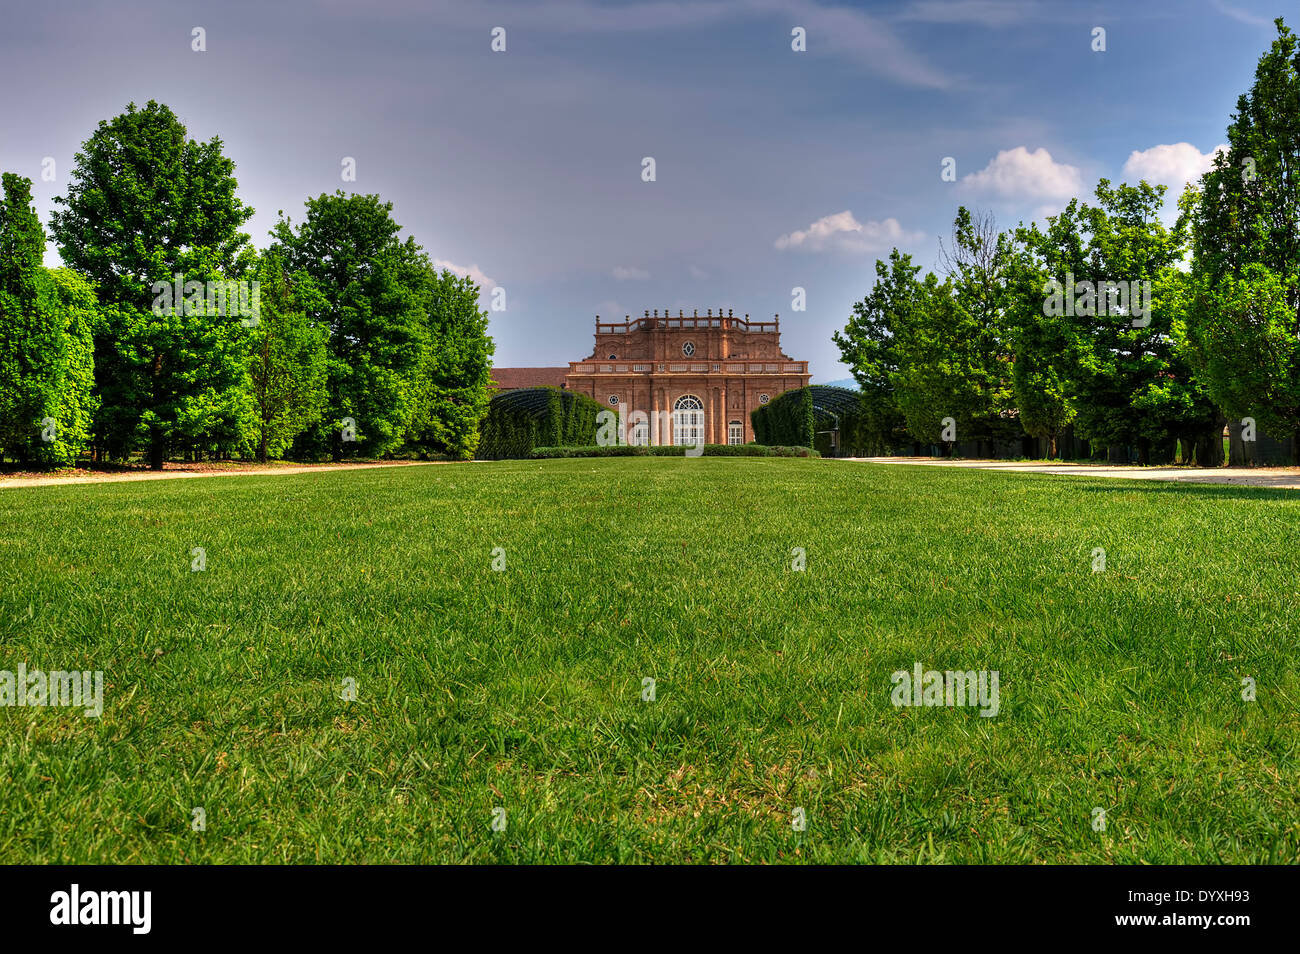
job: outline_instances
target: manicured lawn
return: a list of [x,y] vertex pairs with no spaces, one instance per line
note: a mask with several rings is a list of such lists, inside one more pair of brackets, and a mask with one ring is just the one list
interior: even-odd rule
[[[1300,495],[1275,491],[806,460],[632,458],[480,464],[0,491],[0,668],[104,670],[103,718],[61,708],[0,708],[0,857],[9,862],[846,861],[887,862],[1262,862],[1300,859]],[[1000,713],[990,719],[969,708],[894,708],[891,672],[924,668],[1000,671]],[[207,570],[191,572],[191,547],[206,549]],[[1258,700],[1242,701],[1242,677],[1257,680]],[[807,571],[791,570],[793,547],[806,548]],[[1106,572],[1092,573],[1093,548],[1106,548]],[[207,831],[191,831],[192,808],[202,806]],[[807,831],[791,830],[794,808],[806,810]],[[344,679],[356,679],[357,702],[342,700]],[[505,571],[492,570],[493,547],[505,548]],[[490,828],[496,806],[506,809],[505,831]],[[655,679],[655,702],[641,701],[645,677]],[[1106,831],[1092,829],[1095,807],[1106,809]]]

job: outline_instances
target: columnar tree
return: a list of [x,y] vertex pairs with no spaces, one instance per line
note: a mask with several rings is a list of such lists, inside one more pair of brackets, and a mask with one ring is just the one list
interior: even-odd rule
[[40,306],[43,311],[56,317],[56,326],[62,330],[62,352],[58,359],[59,384],[54,401],[49,409],[49,417],[56,422],[52,441],[46,442],[43,429],[41,449],[36,458],[41,461],[66,465],[74,463],[90,447],[97,401],[94,395],[94,330],[103,319],[93,286],[78,274],[67,268],[45,269],[42,276]]
[[286,275],[281,255],[274,249],[263,257],[256,272],[260,290],[260,314],[248,337],[251,391],[256,410],[257,458],[264,463],[272,456],[280,457],[296,437],[320,419],[329,398],[326,383],[326,330],[308,315],[324,310],[323,298],[306,272]]
[[418,296],[423,324],[423,355],[415,376],[415,404],[408,430],[408,443],[462,459],[472,458],[480,437],[480,425],[488,407],[493,340],[487,335],[488,313],[479,308],[479,288],[472,279],[434,268],[425,255],[420,256],[410,280]]
[[31,204],[31,181],[6,172],[2,178],[4,198],[0,205],[0,454],[20,461],[47,464],[72,464],[86,447],[94,404],[91,394],[93,367],[91,332],[97,316],[93,291],[85,281],[63,268],[49,273],[42,265],[45,241],[44,231]]

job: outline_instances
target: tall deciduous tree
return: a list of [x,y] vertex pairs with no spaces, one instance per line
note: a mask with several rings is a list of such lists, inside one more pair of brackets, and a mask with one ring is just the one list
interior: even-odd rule
[[143,440],[152,468],[159,469],[171,448],[196,445],[235,446],[247,424],[247,396],[240,394],[246,368],[240,322],[227,316],[185,315],[180,308],[154,308],[154,282],[205,282],[241,274],[251,262],[252,252],[241,226],[253,213],[237,199],[233,163],[223,153],[220,138],[196,142],[170,109],[151,100],[142,110],[131,103],[123,114],[101,123],[77,155],[68,194],[55,200],[63,209],[53,214],[52,227],[64,261],[95,281],[106,318],[96,337],[96,385],[103,404],[96,424],[97,438],[112,456],[124,456]]
[[1165,187],[1146,184],[1113,186],[1103,178],[1096,187],[1096,206],[1074,200],[1058,215],[1049,217],[1046,233],[1035,226],[1019,230],[1018,238],[1056,285],[1055,290],[1041,289],[1039,301],[1054,295],[1059,303],[1049,311],[1048,335],[1064,347],[1056,370],[1067,378],[1066,396],[1077,411],[1076,427],[1081,435],[1101,445],[1137,445],[1142,462],[1171,459],[1175,442],[1181,437],[1187,447],[1200,442],[1217,421],[1218,412],[1181,357],[1172,336],[1179,292],[1177,269],[1185,248],[1185,221],[1181,216],[1172,231],[1158,220]]
[[342,191],[308,200],[306,219],[296,228],[285,218],[272,230],[290,270],[310,273],[325,299],[319,318],[329,328],[328,352],[329,407],[323,421],[299,442],[300,450],[339,457],[351,451],[374,455],[389,453],[408,441],[434,447],[462,457],[471,455],[477,440],[477,423],[486,404],[491,341],[486,337],[486,316],[478,311],[475,286],[446,273],[438,275],[414,239],[399,240],[400,226],[392,219],[392,204],[374,195],[345,195]]
[[946,272],[961,326],[953,346],[963,357],[967,391],[973,394],[973,400],[963,408],[969,418],[963,434],[967,439],[1006,440],[1020,436],[1012,393],[1008,282],[1017,261],[1012,237],[998,231],[992,214],[959,207],[953,223],[951,242],[941,247],[940,262]]
[[899,366],[891,376],[896,403],[906,422],[908,431],[923,442],[938,443],[945,438],[945,419],[950,418],[955,426],[955,440],[974,438],[987,419],[988,407],[980,374],[971,370],[983,367],[985,355],[978,352],[968,315],[961,309],[951,279],[940,280],[934,273],[928,273],[919,284],[914,308],[895,317],[895,352]]
[[896,248],[891,251],[888,261],[877,260],[875,264],[876,280],[872,290],[853,306],[853,314],[843,331],[835,332],[833,338],[859,386],[864,406],[864,436],[866,444],[883,450],[895,447],[905,422],[896,402],[893,379],[898,370],[897,343],[895,337],[895,327],[908,320],[907,316],[917,307],[920,289],[916,277],[921,267],[913,265],[910,255],[902,254]]
[[944,418],[950,418],[955,426],[956,440],[1005,440],[1020,434],[1011,399],[1011,364],[1006,332],[1006,276],[1012,260],[1009,237],[997,233],[991,218],[960,208],[955,219],[951,245],[941,257],[947,277],[928,274],[918,286],[913,305],[894,316],[894,355],[898,366],[891,376],[896,402],[913,436],[935,443],[944,437]]
[[1194,255],[1193,278],[1187,298],[1183,336],[1191,360],[1212,395],[1232,417],[1249,416],[1277,435],[1294,434],[1294,452],[1300,456],[1300,138],[1300,40],[1278,18],[1276,39],[1259,61],[1251,89],[1241,96],[1227,133],[1228,151],[1219,154],[1211,171],[1203,178],[1192,226]]
[[1013,361],[1011,384],[1020,424],[1028,435],[1048,440],[1048,457],[1057,457],[1060,452],[1059,442],[1063,432],[1073,421],[1076,413],[1070,390],[1069,372],[1078,349],[1073,329],[1059,318],[1044,314],[1043,289],[1049,278],[1045,269],[1019,246],[1017,260],[1008,277],[1008,333]]
[[306,219],[295,228],[283,217],[272,230],[289,271],[304,271],[314,279],[323,297],[323,308],[315,317],[329,330],[327,375],[329,395],[327,411],[319,424],[301,438],[296,447],[302,452],[342,458],[345,454],[382,455],[400,447],[415,406],[414,376],[423,352],[418,299],[403,279],[420,254],[413,240],[399,241],[400,226],[391,218],[392,205],[375,195],[346,195],[341,191],[306,200]]

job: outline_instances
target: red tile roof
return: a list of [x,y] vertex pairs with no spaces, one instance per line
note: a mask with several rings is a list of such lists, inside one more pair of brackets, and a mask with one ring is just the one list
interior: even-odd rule
[[514,368],[492,368],[491,377],[498,390],[508,390],[546,386],[563,388],[569,367]]

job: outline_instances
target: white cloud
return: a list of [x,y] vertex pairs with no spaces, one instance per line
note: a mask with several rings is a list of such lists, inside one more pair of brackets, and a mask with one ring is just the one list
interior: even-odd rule
[[814,221],[807,229],[790,232],[775,239],[775,247],[781,250],[792,249],[816,252],[829,251],[841,251],[871,253],[922,240],[923,233],[910,233],[904,230],[896,218],[859,223],[851,211],[846,210]]
[[[952,78],[931,63],[929,56],[910,50],[885,18],[848,5],[829,5],[809,0],[634,0],[616,5],[596,0],[554,0],[547,4],[515,0],[497,5],[500,20],[523,29],[564,31],[576,33],[634,33],[642,31],[704,31],[742,22],[780,24],[783,44],[789,44],[791,26],[803,25],[818,45],[809,47],[809,56],[830,54],[906,86],[933,89],[949,89],[956,85]],[[480,27],[482,22],[481,2],[461,0],[444,4],[439,16]]]
[[899,12],[898,20],[943,24],[975,24],[990,27],[1016,26],[1032,20],[1060,14],[1060,8],[1034,0],[915,0]]
[[1123,174],[1129,180],[1135,182],[1140,179],[1169,186],[1166,203],[1175,201],[1187,183],[1197,180],[1211,168],[1216,154],[1227,151],[1228,146],[1223,143],[1204,155],[1191,143],[1181,142],[1174,144],[1161,144],[1142,151],[1133,150],[1124,165]]
[[497,282],[489,277],[476,265],[466,267],[441,259],[433,259],[433,265],[439,269],[444,269],[463,276],[467,276],[477,283],[482,291],[497,287]]
[[807,28],[808,34],[828,52],[908,86],[940,90],[953,88],[954,79],[929,63],[926,58],[910,51],[888,23],[851,6],[825,6],[810,2],[789,2],[785,0],[749,0],[747,5],[757,12],[776,15],[779,20],[800,24]]
[[627,280],[636,280],[640,281],[649,279],[650,275],[648,271],[634,267],[617,266],[613,270],[612,274],[615,279],[620,281]]
[[1212,6],[1220,13],[1245,24],[1258,27],[1273,27],[1273,22],[1269,18],[1255,15],[1249,12],[1230,5],[1220,0],[1211,0]]
[[1046,149],[1041,147],[1032,152],[1022,145],[1013,149],[1000,151],[983,170],[963,176],[961,184],[975,190],[987,192],[1002,198],[1043,202],[1061,202],[1082,194],[1083,182],[1079,168],[1063,163],[1057,163]]
[[710,277],[706,271],[693,264],[688,267],[688,272],[692,278],[699,280],[704,280]]

